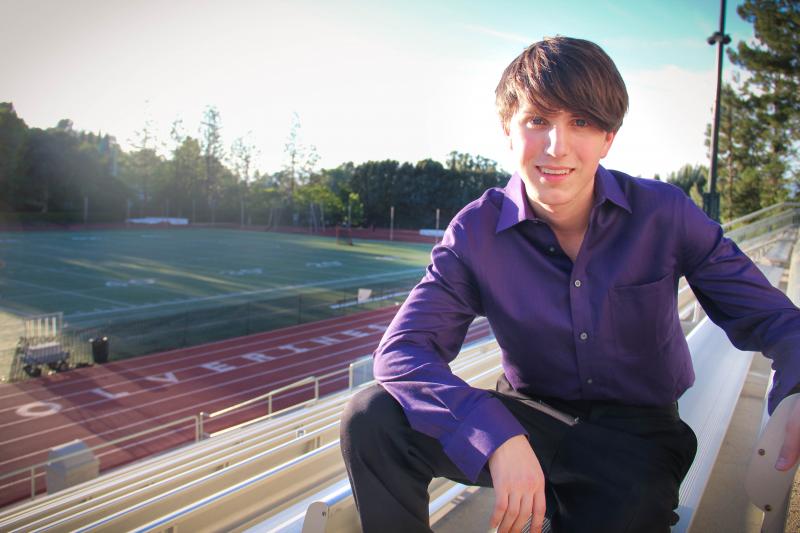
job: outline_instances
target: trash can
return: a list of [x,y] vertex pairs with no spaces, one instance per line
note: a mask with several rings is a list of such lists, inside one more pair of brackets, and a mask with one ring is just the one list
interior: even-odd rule
[[93,338],[89,340],[91,346],[93,359],[96,364],[103,364],[108,362],[109,354],[109,343],[108,338],[104,336],[105,337]]

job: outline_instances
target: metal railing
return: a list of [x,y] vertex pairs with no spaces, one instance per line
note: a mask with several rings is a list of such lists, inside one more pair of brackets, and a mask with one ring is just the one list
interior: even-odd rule
[[[318,376],[310,376],[270,391],[264,394],[211,413],[200,412],[194,415],[167,422],[163,424],[90,447],[88,451],[93,453],[97,450],[117,445],[156,433],[161,432],[170,427],[184,425],[191,421],[194,425],[195,431],[194,441],[196,442],[241,428],[276,416],[318,402],[320,398],[320,384],[324,381],[337,376],[349,376],[351,388],[353,383],[354,367],[361,364],[365,357],[360,359],[344,368]],[[255,404],[267,400],[267,414],[257,417],[210,434],[205,434],[205,424],[207,420],[219,417]],[[0,481],[27,473],[28,477],[10,483],[5,486],[18,484],[28,480],[30,484],[30,499],[36,498],[36,478],[44,475],[45,471],[38,471],[53,464],[85,454],[87,450],[83,450],[62,456],[57,459],[49,460],[2,474]],[[278,395],[308,385],[313,385],[314,397],[282,409],[273,412],[273,399]]]
[[[323,381],[346,374],[349,378],[349,388],[353,388],[355,376],[360,366],[366,364],[367,357],[362,357],[347,367],[318,376],[309,376],[259,396],[211,413],[203,412],[164,424],[91,447],[89,451],[93,451],[122,443],[192,421],[195,426],[195,442],[218,435],[271,418],[283,413],[316,403],[320,400],[320,386]],[[722,229],[729,229],[768,213],[779,212],[755,222],[726,232],[726,236],[731,238],[748,236],[744,239],[754,239],[765,232],[788,227],[800,220],[800,203],[783,203],[760,210],[724,224]],[[248,407],[267,400],[267,414],[257,417],[210,434],[205,434],[205,419],[213,419]],[[313,385],[314,397],[273,412],[274,399],[277,395],[309,385]],[[0,475],[0,480],[28,472],[30,476],[31,492],[31,500],[36,496],[36,477],[44,473],[36,474],[36,470],[57,462],[85,453],[85,450],[61,457],[55,460],[49,460]],[[691,321],[696,322],[702,317],[695,300]],[[763,241],[752,248],[761,248],[771,241]],[[690,288],[686,284],[679,292],[679,297]]]
[[[340,369],[318,376],[309,376],[264,394],[208,414],[202,413],[198,415],[201,419],[205,417],[211,419],[232,413],[266,400],[267,404],[267,410],[266,414],[206,435],[208,437],[214,437],[276,416],[284,413],[317,403],[320,398],[320,386],[322,382],[334,377],[347,375],[349,379],[349,388],[353,388],[353,377],[357,367],[367,358],[363,357],[352,363],[345,368]],[[276,395],[313,384],[313,397],[273,412],[273,401]]]
[[[36,494],[36,478],[45,472],[36,473],[37,469],[44,468],[53,464],[64,461],[71,458],[85,455],[87,451],[93,452],[100,449],[118,445],[127,441],[139,438],[153,433],[160,432],[170,427],[180,425],[185,425],[190,421],[194,424],[195,430],[195,442],[199,442],[202,438],[202,412],[197,415],[193,415],[165,423],[155,427],[151,428],[90,447],[86,450],[82,450],[61,456],[56,459],[44,461],[33,465],[25,467],[0,475],[1,480],[27,473],[31,474],[29,478],[31,491],[30,499],[33,499]],[[13,485],[24,481],[24,478],[18,481],[8,484]]]

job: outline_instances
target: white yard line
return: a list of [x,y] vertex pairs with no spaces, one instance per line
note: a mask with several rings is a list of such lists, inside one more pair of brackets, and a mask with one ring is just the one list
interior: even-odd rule
[[345,278],[341,278],[320,282],[313,282],[262,289],[193,298],[133,306],[122,309],[100,310],[88,312],[78,312],[65,315],[65,319],[74,320],[79,320],[100,315],[104,317],[122,311],[126,312],[157,309],[178,306],[191,305],[203,302],[208,302],[284,292],[307,288],[334,286],[356,281],[398,277],[418,273],[422,276],[424,268],[406,270]]
[[[77,291],[73,291],[41,286],[33,283],[16,280],[8,280],[9,283],[30,286],[42,291],[46,294],[49,293],[56,293],[69,295],[87,299],[91,299],[113,304],[119,306],[124,306],[128,305],[123,302],[99,297],[87,295]],[[129,306],[126,309],[127,311],[135,307]]]

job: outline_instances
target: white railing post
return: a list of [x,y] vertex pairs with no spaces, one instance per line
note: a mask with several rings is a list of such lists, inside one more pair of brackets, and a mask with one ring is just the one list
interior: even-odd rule
[[197,416],[196,423],[196,442],[198,442],[204,438],[204,422],[205,412],[201,411]]

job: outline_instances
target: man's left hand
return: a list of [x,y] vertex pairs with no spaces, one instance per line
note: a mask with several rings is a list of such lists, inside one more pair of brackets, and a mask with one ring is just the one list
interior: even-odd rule
[[785,471],[791,469],[797,462],[800,457],[800,400],[796,400],[790,413],[786,426],[784,442],[775,465],[775,468],[780,471]]

